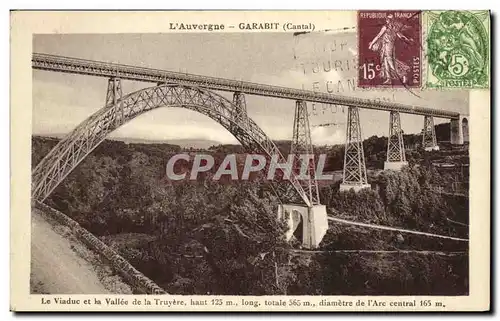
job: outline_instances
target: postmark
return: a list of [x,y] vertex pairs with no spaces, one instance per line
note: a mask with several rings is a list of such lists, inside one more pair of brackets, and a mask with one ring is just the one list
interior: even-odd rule
[[420,88],[422,83],[421,32],[421,11],[358,11],[358,87],[365,88]]
[[489,53],[490,48],[489,39],[489,11],[430,11],[425,13],[427,32],[426,42],[427,52],[427,72],[426,87],[431,88],[489,88],[489,81],[490,60]]

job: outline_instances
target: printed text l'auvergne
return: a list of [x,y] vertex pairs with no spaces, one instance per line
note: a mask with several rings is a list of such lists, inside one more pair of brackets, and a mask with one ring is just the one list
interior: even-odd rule
[[277,22],[242,22],[234,25],[230,25],[214,23],[193,23],[173,22],[169,22],[169,30],[190,31],[216,31],[229,29],[250,30],[277,30],[281,24]]

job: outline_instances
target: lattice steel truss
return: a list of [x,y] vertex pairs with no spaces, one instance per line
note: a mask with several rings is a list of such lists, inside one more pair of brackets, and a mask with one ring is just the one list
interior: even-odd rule
[[411,105],[407,105],[393,102],[382,102],[378,100],[343,96],[326,93],[247,82],[221,78],[169,71],[97,61],[75,58],[35,53],[32,57],[32,69],[105,77],[107,78],[114,77],[124,79],[157,83],[160,82],[181,84],[186,85],[233,92],[239,91],[248,94],[313,102],[389,111],[393,110],[405,113],[423,115],[431,115],[437,117],[452,119],[459,119],[459,113]]
[[307,109],[307,105],[305,101],[296,101],[293,131],[293,135],[290,153],[295,155],[294,161],[292,169],[294,173],[306,175],[308,179],[299,179],[300,182],[311,202],[311,204],[316,205],[320,203],[318,184],[315,175],[315,163],[314,158],[309,161],[307,169],[305,173],[301,173],[301,164],[303,160],[299,159],[299,155],[310,155],[314,157],[313,147],[311,138],[310,127]]
[[[113,77],[115,78],[109,78],[108,82],[106,98],[105,102],[105,106],[112,106],[116,105],[118,101],[122,98],[123,95],[122,90],[121,79]],[[124,119],[124,113],[121,102],[117,111],[118,113],[116,116],[115,121],[119,122],[120,119]]]
[[359,109],[356,107],[349,107],[348,110],[346,136],[343,177],[343,184],[356,185],[363,185],[368,184],[366,170],[364,155],[360,122],[359,117]]
[[116,104],[117,101],[122,98],[122,92],[121,79],[117,78],[111,78],[108,80],[108,84],[106,97],[106,101],[105,105],[112,105]]
[[248,116],[247,112],[245,95],[243,93],[239,92],[235,92],[233,95],[233,105],[236,107],[232,116],[232,121],[235,123],[238,119],[239,125],[239,126],[233,125],[234,130],[238,130],[238,128],[246,128],[248,125]]
[[436,146],[437,146],[437,142],[434,125],[433,117],[431,116],[425,116],[424,119],[424,127],[422,133],[422,148],[432,148]]
[[[108,104],[85,120],[55,146],[40,162],[32,172],[32,201],[43,201],[71,171],[115,129],[143,113],[161,107],[182,107],[202,113],[216,121],[232,133],[247,150],[259,150],[266,155],[278,155],[280,162],[286,161],[277,147],[255,122],[248,118],[248,126],[235,131],[231,130],[233,124],[239,125],[242,121],[241,114],[235,112],[236,106],[222,96],[205,89],[180,85],[168,84],[148,88],[129,94],[112,104]],[[296,196],[309,207],[310,200],[293,172],[287,183],[292,186]],[[120,110],[123,110],[124,118],[119,118]]]
[[389,137],[388,141],[387,158],[387,162],[406,162],[404,143],[403,138],[403,134],[401,129],[400,112],[391,111],[390,114]]

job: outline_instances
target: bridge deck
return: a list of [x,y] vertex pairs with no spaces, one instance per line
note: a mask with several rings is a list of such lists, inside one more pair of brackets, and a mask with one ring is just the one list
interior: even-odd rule
[[305,90],[232,80],[228,79],[204,76],[133,66],[59,56],[38,53],[34,53],[32,59],[32,69],[105,77],[117,77],[130,80],[156,83],[163,82],[197,86],[217,90],[233,92],[239,91],[248,94],[286,99],[299,100],[336,105],[348,106],[387,111],[397,111],[402,113],[432,116],[439,118],[459,119],[459,113],[424,107],[388,102],[382,102],[373,100],[322,93]]

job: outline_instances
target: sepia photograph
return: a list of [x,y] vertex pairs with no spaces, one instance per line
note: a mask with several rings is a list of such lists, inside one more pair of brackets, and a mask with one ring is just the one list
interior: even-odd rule
[[[418,296],[470,297],[471,282],[471,158],[474,148],[470,126],[475,126],[473,90],[484,90],[489,98],[489,11],[420,11],[351,11],[348,25],[328,29],[307,19],[300,23],[277,20],[193,24],[172,18],[164,25],[173,32],[111,33],[32,33],[30,54],[31,98],[30,153],[30,199],[29,295],[40,295],[41,304],[71,306],[83,303],[76,295],[116,295],[101,298],[106,306],[128,305],[121,295],[146,295],[142,305],[169,306],[252,308],[270,310],[276,307],[325,310],[343,306],[378,308],[377,297],[395,297],[383,307],[444,310],[446,305],[438,300],[420,300]],[[360,303],[342,296],[375,296]],[[292,299],[297,296],[315,296],[318,300]]]

